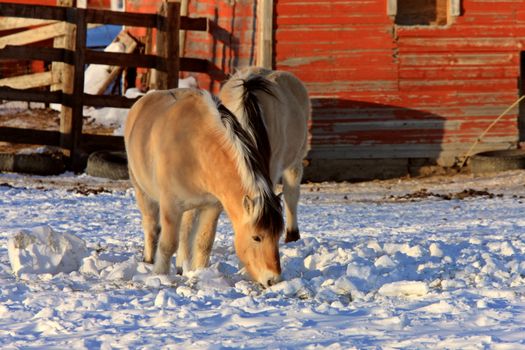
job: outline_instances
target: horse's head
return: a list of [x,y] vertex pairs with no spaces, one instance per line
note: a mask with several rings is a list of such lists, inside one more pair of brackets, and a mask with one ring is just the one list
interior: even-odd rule
[[[282,228],[283,217],[279,212],[265,211],[261,208],[261,201],[258,197],[254,200],[246,196],[243,201],[244,218],[241,223],[237,228],[235,236],[235,249],[240,260],[244,265],[250,276],[265,287],[268,287],[277,283],[281,280],[281,271],[279,251],[279,239]],[[259,214],[263,216],[258,218]]]

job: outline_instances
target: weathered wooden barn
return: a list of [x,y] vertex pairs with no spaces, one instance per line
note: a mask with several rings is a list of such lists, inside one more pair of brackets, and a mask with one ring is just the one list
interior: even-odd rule
[[[272,68],[292,71],[306,83],[313,102],[312,145],[309,174],[312,179],[350,179],[394,176],[427,171],[432,164],[449,167],[461,159],[475,140],[495,118],[517,99],[520,90],[519,79],[525,70],[525,0],[357,0],[353,1],[323,0],[274,0],[271,6],[271,37],[270,50],[264,47],[259,35],[268,25],[260,16],[269,1],[245,0],[189,0],[189,15],[207,16],[213,20],[212,36],[201,33],[193,33],[185,38],[184,51],[192,56],[210,59],[216,67],[211,79],[203,76],[200,80],[202,86],[217,90],[223,76],[238,67],[257,63],[259,51],[270,51]],[[515,109],[495,125],[474,151],[515,148],[523,137],[525,124],[525,106],[522,102],[521,110]],[[159,0],[140,1],[126,0],[127,11],[155,10]]]
[[[433,169],[433,165],[449,167],[459,162],[476,139],[520,94],[520,76],[525,72],[525,0],[285,0],[182,0],[182,11],[192,16],[207,16],[211,21],[208,33],[189,32],[180,37],[183,55],[211,60],[210,74],[198,74],[200,86],[218,92],[221,81],[237,67],[261,63],[279,69],[291,71],[306,83],[313,103],[312,144],[307,175],[312,180],[380,178],[425,172]],[[525,136],[525,103],[497,123],[477,147],[475,151],[516,148]],[[123,0],[124,10],[134,12],[155,12],[163,0]],[[140,39],[145,31],[135,30],[134,34]]]

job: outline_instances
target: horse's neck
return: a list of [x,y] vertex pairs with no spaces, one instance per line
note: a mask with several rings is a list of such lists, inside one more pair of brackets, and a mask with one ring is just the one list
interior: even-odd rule
[[[244,214],[243,203],[244,197],[249,194],[244,187],[242,178],[237,169],[236,163],[230,156],[228,151],[220,148],[215,148],[217,152],[210,151],[205,154],[204,164],[206,164],[206,178],[204,181],[207,191],[215,196],[221,203],[232,222],[242,219]],[[214,150],[212,146],[209,150]]]

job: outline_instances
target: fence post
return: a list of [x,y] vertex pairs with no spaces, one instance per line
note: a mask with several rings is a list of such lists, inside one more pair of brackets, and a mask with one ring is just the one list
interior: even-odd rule
[[158,89],[169,89],[178,87],[179,63],[179,41],[180,19],[180,2],[171,0],[166,1],[168,2],[163,2],[159,11],[159,16],[162,16],[157,25],[157,56],[164,58],[165,66],[165,71],[157,72],[157,79],[156,84]]
[[[52,71],[53,81],[57,82],[49,88],[52,91],[61,90],[65,94],[73,94],[74,66],[72,65],[60,62],[52,62]],[[71,133],[72,108],[64,101],[60,110],[60,145],[63,149],[66,156],[71,157],[70,137]],[[65,34],[54,39],[53,47],[58,48],[62,48],[73,51],[75,50],[75,32],[76,30],[74,24],[65,21]],[[57,0],[57,6],[65,6],[71,8],[74,6],[74,0]]]
[[[51,66],[53,83],[50,88],[51,91],[61,90],[64,92],[70,93],[72,80],[68,78],[72,76],[72,66],[61,62],[52,62]],[[74,37],[74,25],[70,23],[64,22],[65,28],[65,34],[54,38],[53,45],[54,48],[62,48],[74,51]],[[74,0],[56,0],[56,6],[70,7],[74,7]]]
[[86,18],[86,9],[70,8],[68,12],[68,17],[71,16],[75,19],[76,27],[75,47],[74,56],[74,71],[72,93],[70,102],[71,108],[71,114],[65,118],[61,123],[61,132],[65,138],[66,148],[70,153],[70,159],[72,170],[79,172],[83,170],[81,161],[80,144],[82,134],[83,118],[84,71],[86,46],[87,27]]

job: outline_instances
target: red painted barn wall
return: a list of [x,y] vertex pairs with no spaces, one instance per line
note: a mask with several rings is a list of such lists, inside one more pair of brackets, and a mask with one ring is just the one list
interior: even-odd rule
[[[235,68],[255,64],[255,18],[254,14],[255,4],[253,0],[224,1],[202,0],[189,2],[189,17],[208,17],[211,21],[209,32],[187,31],[183,54],[187,57],[202,58],[208,60],[212,63],[212,69],[209,74],[199,74],[191,72],[183,72],[182,76],[192,75],[198,79],[200,87],[208,89],[218,93],[221,83]],[[156,13],[162,2],[161,0],[146,0],[142,1],[126,0],[126,12]],[[141,40],[145,40],[146,30],[142,28],[132,28],[131,33]]]
[[[477,0],[462,0],[462,15],[448,26],[397,26],[386,14],[386,0],[338,1],[276,0],[275,68],[292,71],[307,83],[314,104],[313,143],[312,158],[333,159],[366,158],[436,158],[446,165],[451,165],[457,156],[462,156],[480,133],[517,98],[516,80],[519,74],[519,55],[525,40],[524,0],[493,1]],[[516,144],[518,136],[516,113],[511,113],[490,132],[479,149],[506,148]]]
[[[431,158],[439,160],[440,164],[451,165],[464,154],[479,134],[517,98],[516,80],[519,74],[519,56],[525,42],[525,0],[461,0],[461,15],[444,25],[398,26],[386,12],[386,0],[274,0],[274,68],[292,71],[306,83],[313,101],[314,115],[311,159]],[[208,16],[213,22],[211,33],[188,33],[185,51],[185,56],[209,59],[216,66],[211,79],[206,75],[199,75],[201,86],[217,92],[222,72],[229,74],[234,68],[254,63],[256,26],[254,21],[257,2],[253,0],[224,1],[218,0],[190,1],[190,16]],[[515,109],[492,129],[477,150],[514,147],[518,141],[517,114]],[[155,11],[160,1],[127,1],[127,9]]]

